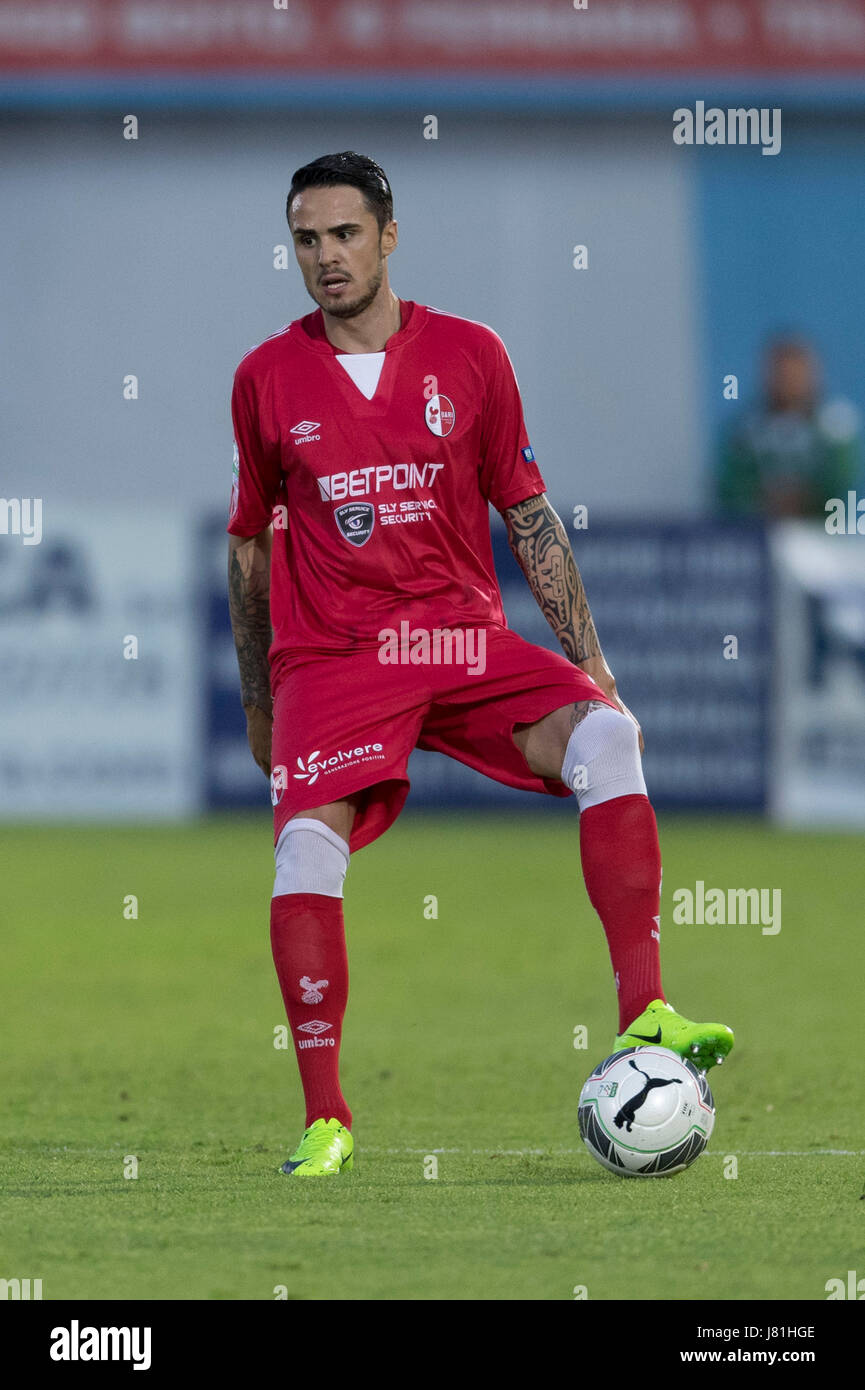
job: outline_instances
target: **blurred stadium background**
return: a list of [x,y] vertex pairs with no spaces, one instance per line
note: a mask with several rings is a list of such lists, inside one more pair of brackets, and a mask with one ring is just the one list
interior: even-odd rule
[[[451,3],[447,0],[289,0],[281,9],[252,0],[1,2],[0,21],[5,319],[0,376],[5,443],[0,547],[1,811],[6,818],[173,818],[267,803],[267,789],[246,750],[224,591],[224,527],[231,466],[230,387],[234,366],[248,347],[310,308],[292,257],[279,269],[285,195],[293,168],[326,151],[355,147],[381,161],[393,184],[401,241],[390,267],[397,293],[491,324],[508,344],[523,392],[529,432],[553,499],[571,532],[608,658],[646,733],[648,782],[659,807],[755,809],[792,822],[865,823],[865,574],[860,536],[829,536],[821,518],[775,517],[759,506],[719,515],[715,477],[724,437],[760,401],[762,349],[774,333],[793,330],[811,344],[861,493],[858,412],[865,403],[865,282],[859,271],[865,180],[865,4],[759,0],[572,3]],[[695,104],[782,108],[782,152],[766,157],[757,146],[684,147],[672,141],[673,109]],[[442,759],[416,753],[411,805],[539,805]],[[497,554],[510,623],[531,640],[556,646],[508,552],[496,517]],[[42,503],[41,536],[26,535],[29,505]],[[576,246],[587,247],[588,269],[573,268]]]

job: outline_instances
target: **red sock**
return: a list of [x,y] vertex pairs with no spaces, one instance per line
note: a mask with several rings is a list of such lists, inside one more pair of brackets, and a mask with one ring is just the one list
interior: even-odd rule
[[353,1119],[340,1090],[338,1068],[342,1023],[348,996],[348,971],[342,899],[311,893],[278,895],[271,902],[271,946],[293,1039],[306,1103],[306,1128],[319,1118],[336,1118],[349,1129]]
[[659,926],[661,863],[655,815],[646,795],[636,794],[615,798],[583,810],[580,817],[580,847],[584,879],[589,899],[600,917],[607,939],[618,992],[619,1032],[623,1032],[653,999],[665,999],[661,984],[659,949]]

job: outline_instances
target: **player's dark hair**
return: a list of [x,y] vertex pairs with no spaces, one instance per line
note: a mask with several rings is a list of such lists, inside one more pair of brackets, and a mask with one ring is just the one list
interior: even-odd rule
[[358,188],[362,193],[366,207],[376,218],[380,233],[393,216],[393,198],[389,182],[382,168],[369,157],[350,151],[320,157],[295,171],[286,202],[286,217],[290,227],[290,209],[294,197],[304,189],[348,185]]

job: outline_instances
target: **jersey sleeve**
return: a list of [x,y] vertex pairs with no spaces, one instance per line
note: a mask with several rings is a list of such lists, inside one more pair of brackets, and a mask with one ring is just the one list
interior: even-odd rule
[[514,369],[504,343],[493,331],[488,329],[491,349],[485,369],[485,397],[481,439],[480,485],[484,497],[500,512],[546,490],[543,478],[535,462],[525,426],[521,399]]
[[253,380],[242,364],[235,373],[231,401],[231,412],[234,434],[234,461],[228,532],[240,536],[253,536],[264,530],[271,524],[273,511],[283,482],[278,446],[268,446],[262,436],[261,419]]

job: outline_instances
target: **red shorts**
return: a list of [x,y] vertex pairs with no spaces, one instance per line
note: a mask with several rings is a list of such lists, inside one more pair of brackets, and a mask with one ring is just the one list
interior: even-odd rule
[[514,725],[533,722],[569,703],[599,699],[612,704],[591,679],[561,655],[529,643],[509,629],[486,627],[485,668],[474,675],[463,665],[382,665],[377,648],[333,656],[301,657],[283,669],[274,702],[271,788],[274,807],[274,843],[289,818],[367,788],[356,815],[349,845],[354,852],[379,837],[399,815],[410,788],[406,763],[414,747],[445,753],[493,779],[516,788],[562,796],[573,794],[561,781],[534,776],[512,738]]

